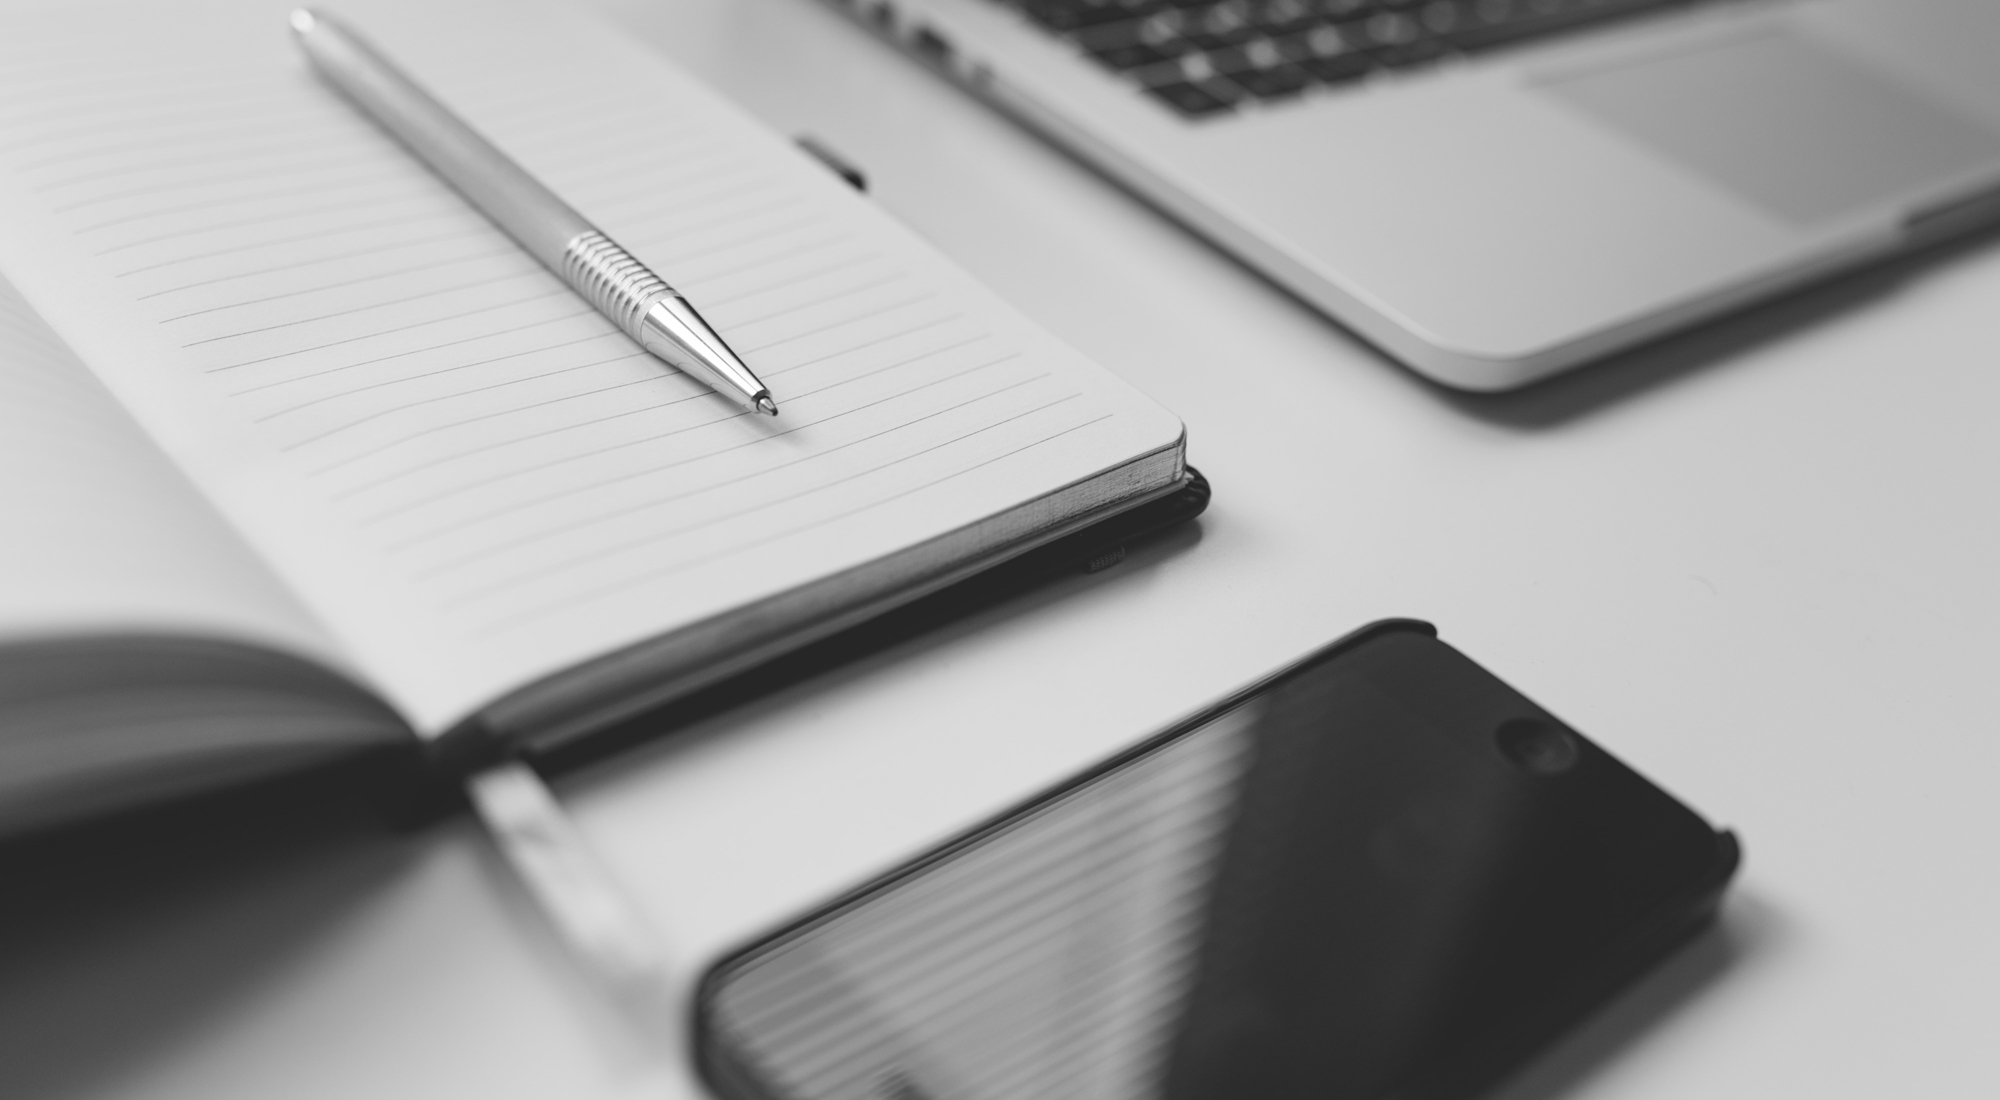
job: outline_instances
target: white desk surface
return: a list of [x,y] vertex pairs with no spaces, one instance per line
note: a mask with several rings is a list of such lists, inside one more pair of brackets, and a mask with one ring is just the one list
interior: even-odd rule
[[[1511,1095],[1640,1098],[1959,1096],[2000,1092],[1990,1041],[2000,1029],[2000,728],[2000,578],[1995,474],[2000,472],[2000,249],[1989,240],[1834,288],[1514,400],[1465,401],[1424,385],[1094,176],[807,0],[601,0],[651,40],[788,133],[813,133],[868,170],[874,196],[1025,311],[1183,415],[1215,502],[1200,523],[1105,573],[1076,579],[569,776],[560,791],[677,951],[684,983],[718,950],[1332,637],[1379,616],[1414,615],[1744,840],[1748,858],[1716,933],[1636,990],[1516,1085]],[[14,856],[0,948],[0,1093],[13,1098],[700,1097],[674,1034],[646,1043],[580,978],[475,829],[461,821],[409,838],[332,820],[173,834],[159,852],[114,837],[80,866],[57,851]]]

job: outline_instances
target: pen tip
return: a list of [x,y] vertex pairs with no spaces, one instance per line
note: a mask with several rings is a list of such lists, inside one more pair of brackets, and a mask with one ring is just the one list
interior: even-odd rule
[[764,415],[775,417],[778,413],[778,409],[774,401],[767,395],[761,395],[756,398],[755,405],[756,411]]

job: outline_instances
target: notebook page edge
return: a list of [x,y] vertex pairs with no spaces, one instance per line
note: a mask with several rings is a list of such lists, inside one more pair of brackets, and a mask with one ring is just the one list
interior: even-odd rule
[[[477,721],[541,752],[565,745],[620,719],[629,718],[918,599],[1127,510],[1176,492],[1186,484],[1184,435],[1166,447],[900,553],[824,579],[816,585],[779,594],[740,614],[718,616],[566,670],[509,694],[481,712]],[[788,625],[760,632],[747,625],[768,617]],[[1128,491],[1103,495],[1122,478]]]

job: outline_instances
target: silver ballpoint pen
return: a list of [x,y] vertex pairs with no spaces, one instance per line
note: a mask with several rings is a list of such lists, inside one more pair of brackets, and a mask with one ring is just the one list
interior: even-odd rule
[[767,388],[677,291],[416,85],[364,41],[323,14],[300,8],[289,19],[300,48],[323,76],[529,252],[650,353],[749,410],[775,416],[778,409]]

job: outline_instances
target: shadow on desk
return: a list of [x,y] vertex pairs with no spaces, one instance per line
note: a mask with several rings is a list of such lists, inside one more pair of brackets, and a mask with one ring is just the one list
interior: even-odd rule
[[1407,375],[1445,404],[1468,416],[1523,429],[1552,428],[1707,370],[1728,367],[1747,354],[1844,313],[1890,297],[1919,276],[2000,243],[1999,225],[1808,287],[1517,390],[1494,394],[1478,394],[1451,389],[1406,371]]
[[353,761],[179,804],[129,814],[0,844],[0,1089],[0,1095],[22,1098],[91,1095],[155,1062],[162,1053],[244,1011],[275,974],[281,974],[401,873],[408,853],[357,791],[369,789],[378,761]]
[[[678,751],[700,740],[724,735],[733,723],[703,724],[726,713],[747,718],[795,703],[801,694],[827,690],[840,683],[874,674],[906,659],[918,647],[935,648],[1077,595],[1093,586],[1131,582],[1161,563],[1194,547],[1202,537],[1200,522],[1190,520],[1119,545],[1115,564],[1090,572],[1072,566],[1050,573],[1031,561],[1021,563],[1024,577],[1005,566],[785,655],[754,670],[661,707],[533,761],[545,774],[561,774],[657,745],[658,751]],[[1075,556],[1058,552],[1057,560]]]
[[1755,898],[1739,891],[1724,899],[1720,918],[1658,966],[1585,1018],[1481,1100],[1556,1100],[1577,1093],[1596,1075],[1676,1014],[1692,1007],[1692,1003],[1756,954],[1771,948],[1775,930],[1768,914]]

